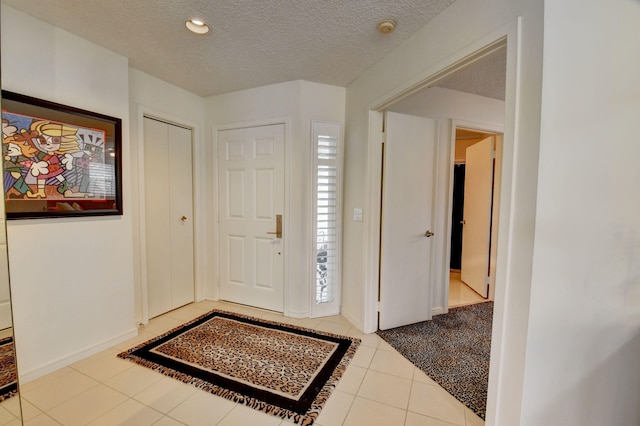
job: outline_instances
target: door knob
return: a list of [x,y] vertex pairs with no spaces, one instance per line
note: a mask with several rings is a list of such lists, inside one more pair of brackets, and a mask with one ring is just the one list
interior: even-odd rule
[[186,216],[182,216],[181,219],[182,222],[186,222],[187,221],[187,217]]
[[430,237],[434,235],[434,233],[429,230],[427,230],[424,235],[426,237]]

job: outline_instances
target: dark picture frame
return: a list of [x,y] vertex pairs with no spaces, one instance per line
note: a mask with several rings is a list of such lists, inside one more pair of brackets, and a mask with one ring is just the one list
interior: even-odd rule
[[5,208],[7,219],[24,219],[65,217],[122,215],[122,119],[3,90],[2,95],[2,147]]

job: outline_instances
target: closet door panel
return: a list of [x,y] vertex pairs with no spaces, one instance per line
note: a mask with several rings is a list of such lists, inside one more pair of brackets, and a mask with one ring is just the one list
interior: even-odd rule
[[167,171],[169,167],[168,146],[169,139],[166,124],[154,120],[144,119],[145,144],[144,149],[144,187],[145,207],[147,279],[149,316],[153,317],[171,309],[171,283],[172,279],[171,266],[171,246],[169,242],[169,236],[166,230],[170,229],[170,210],[165,207],[169,196],[169,175]]
[[194,301],[193,231],[192,168],[192,150],[191,131],[180,127],[168,125],[170,142],[169,147],[169,185],[171,197],[170,204],[170,220],[171,224],[170,233],[172,266],[171,264],[172,288],[172,309]]
[[194,301],[195,296],[194,283],[193,210],[192,141],[191,130],[149,118],[144,118],[144,179],[147,288],[149,319]]

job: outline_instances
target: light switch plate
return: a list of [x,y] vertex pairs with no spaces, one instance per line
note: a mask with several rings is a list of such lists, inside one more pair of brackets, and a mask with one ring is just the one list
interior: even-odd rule
[[354,208],[353,211],[353,220],[356,221],[361,222],[363,219],[363,210],[360,208]]

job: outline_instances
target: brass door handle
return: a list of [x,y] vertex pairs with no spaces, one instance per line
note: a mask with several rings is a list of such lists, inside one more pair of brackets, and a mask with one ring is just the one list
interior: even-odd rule
[[434,233],[432,232],[433,231],[427,230],[424,235],[426,237],[430,237],[434,235]]
[[272,234],[276,235],[276,238],[282,238],[282,215],[276,215],[276,231],[274,232],[267,232],[267,234]]
[[187,217],[186,216],[182,216],[181,219],[182,222],[186,222],[187,221]]

